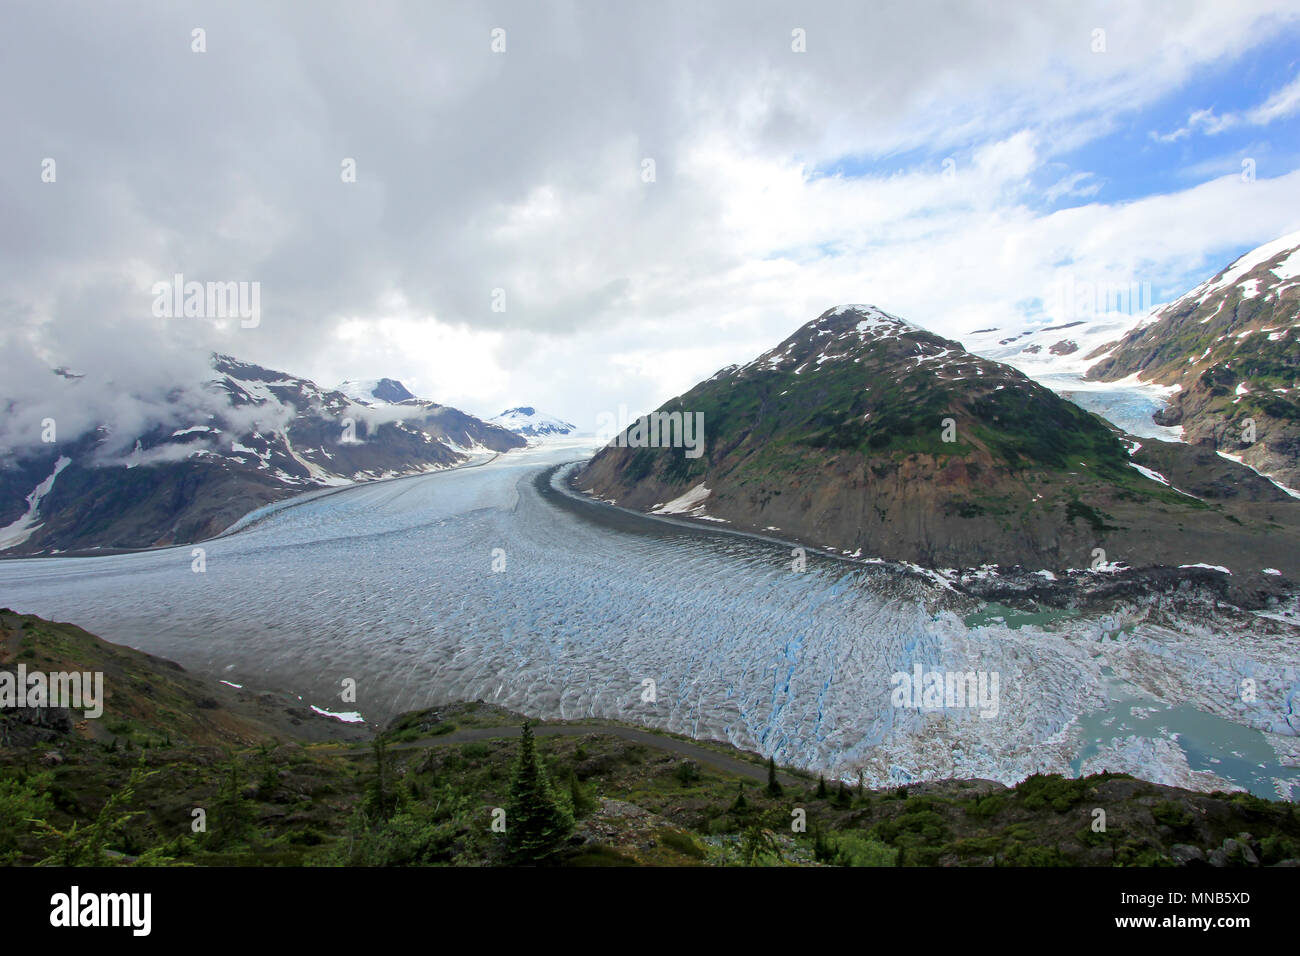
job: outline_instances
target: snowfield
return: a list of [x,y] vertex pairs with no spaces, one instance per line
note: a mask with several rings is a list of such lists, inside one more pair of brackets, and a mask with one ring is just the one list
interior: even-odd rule
[[[1182,620],[1155,604],[1133,604],[1101,616],[1036,615],[1031,624],[894,565],[808,556],[806,572],[793,572],[789,546],[744,536],[705,533],[537,489],[534,480],[550,466],[587,456],[593,443],[564,439],[473,467],[324,492],[277,504],[242,523],[242,531],[206,542],[206,573],[194,573],[190,546],[98,558],[0,561],[0,604],[64,621],[249,688],[289,690],[322,713],[380,722],[401,711],[456,699],[483,699],[545,718],[612,717],[756,749],[785,762],[879,785],[949,777],[983,777],[1013,783],[1034,772],[1123,769],[1150,780],[1210,790],[1243,787],[1276,797],[1299,796],[1300,628],[1281,619],[1205,609]],[[997,716],[981,717],[975,708],[896,707],[891,676],[923,669],[998,674]],[[345,678],[357,680],[357,699],[344,704],[339,695]],[[654,701],[643,699],[647,680],[654,682]]]

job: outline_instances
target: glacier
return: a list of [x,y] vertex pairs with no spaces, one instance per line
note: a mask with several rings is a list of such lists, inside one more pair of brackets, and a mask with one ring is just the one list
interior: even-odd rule
[[[902,566],[808,553],[805,571],[794,572],[788,543],[624,512],[567,491],[564,468],[590,455],[592,440],[559,439],[470,467],[315,492],[260,510],[223,536],[203,542],[206,571],[195,573],[191,545],[98,557],[0,560],[0,605],[61,620],[249,689],[287,691],[322,713],[359,715],[376,724],[400,712],[457,700],[487,700],[537,717],[614,719],[732,743],[792,765],[875,786],[952,777],[989,778],[1012,784],[1035,772],[1074,774],[1105,768],[1200,790],[1245,789],[1284,800],[1299,796],[1300,629],[1285,619],[1212,608],[1180,618],[1154,598],[1095,613],[1063,612],[1016,616]],[[892,706],[890,677],[914,668],[997,673],[1001,695],[995,714]],[[356,681],[355,702],[340,697],[346,680]],[[1131,720],[1134,708],[1160,719]],[[1238,691],[1251,680],[1252,700]]]

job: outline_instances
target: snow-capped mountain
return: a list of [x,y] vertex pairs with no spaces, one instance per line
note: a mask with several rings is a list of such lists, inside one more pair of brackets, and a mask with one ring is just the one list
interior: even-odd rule
[[[506,451],[527,444],[519,435],[450,407],[410,398],[397,403],[381,398],[366,403],[337,390],[322,389],[312,381],[216,354],[210,364],[214,378],[202,383],[178,383],[149,422],[123,437],[121,422],[106,421],[90,431],[12,450],[0,471],[0,550],[9,555],[96,548],[127,548],[195,541],[217,534],[254,508],[304,490],[448,468],[466,462],[473,451]],[[83,376],[52,375],[51,388],[81,389]],[[398,383],[382,379],[371,392],[395,397],[406,390]]]
[[[964,347],[871,306],[839,306],[806,324],[780,344],[743,366],[729,366],[657,410],[655,425],[639,421],[606,446],[574,477],[574,489],[625,508],[727,524],[758,533],[773,533],[847,554],[946,568],[1017,565],[1059,573],[1091,566],[1097,547],[1131,567],[1196,565],[1300,569],[1291,553],[1300,515],[1283,492],[1247,470],[1184,444],[1136,441],[1012,367],[967,352]],[[1271,526],[1249,509],[1267,501]],[[1262,552],[1281,564],[1258,565]]]
[[349,398],[362,404],[374,406],[379,405],[397,404],[417,399],[400,381],[388,378],[366,380],[347,380],[337,385],[337,391],[341,392]]
[[1181,428],[1187,441],[1208,441],[1220,455],[1242,461],[1290,488],[1300,488],[1300,318],[1300,232],[1292,233],[1253,249],[1180,298],[1152,313],[1150,321],[1130,331],[1116,345],[1089,356],[1094,362],[1086,376],[1095,382],[1136,381],[1162,387],[1169,393],[1169,406],[1158,413],[1156,422]]
[[518,434],[530,437],[540,437],[572,434],[577,426],[541,412],[530,406],[520,406],[508,409],[496,416],[492,417],[489,421]]

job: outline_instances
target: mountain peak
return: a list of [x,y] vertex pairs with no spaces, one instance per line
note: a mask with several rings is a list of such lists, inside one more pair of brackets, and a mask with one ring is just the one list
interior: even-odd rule
[[576,430],[576,426],[551,415],[538,411],[534,406],[515,406],[488,420],[489,421],[517,434],[535,438],[539,437],[570,434]]
[[359,403],[370,405],[397,404],[417,398],[399,381],[388,377],[371,380],[349,380],[341,383],[336,389]]
[[857,331],[862,337],[890,336],[911,331],[928,331],[913,323],[868,304],[842,304],[829,309],[816,319],[807,324],[805,328],[837,332]]
[[849,361],[859,365],[867,356],[885,352],[912,357],[954,355],[962,349],[960,345],[871,305],[842,305],[829,309],[801,327],[774,348],[731,373],[743,377],[755,372],[778,369],[796,374],[822,371],[824,363],[836,364]]
[[1285,288],[1288,283],[1300,276],[1300,230],[1267,242],[1243,254],[1212,277],[1154,313],[1152,320],[1184,310],[1189,305],[1200,306],[1206,303],[1221,304],[1225,299],[1240,295],[1248,299],[1263,293],[1271,297]]

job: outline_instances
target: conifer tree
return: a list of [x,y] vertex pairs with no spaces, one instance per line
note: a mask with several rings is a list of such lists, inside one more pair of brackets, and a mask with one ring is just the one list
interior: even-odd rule
[[402,795],[398,788],[384,738],[380,736],[375,739],[373,746],[375,761],[375,774],[368,786],[364,802],[365,811],[374,821],[387,821],[394,816],[402,804]]
[[519,752],[514,769],[506,815],[505,848],[507,861],[515,865],[532,865],[546,861],[563,846],[574,827],[573,815],[556,796],[545,770],[537,756],[530,722],[524,721]]
[[779,797],[783,791],[782,785],[778,781],[773,757],[769,756],[768,767],[768,780],[766,788],[766,793],[772,797]]

